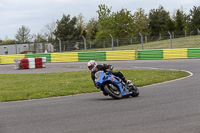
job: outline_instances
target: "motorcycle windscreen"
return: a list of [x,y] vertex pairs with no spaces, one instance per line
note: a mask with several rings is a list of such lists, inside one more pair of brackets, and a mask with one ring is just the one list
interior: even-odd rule
[[98,79],[100,76],[102,72],[103,71],[99,71],[95,73],[95,79]]

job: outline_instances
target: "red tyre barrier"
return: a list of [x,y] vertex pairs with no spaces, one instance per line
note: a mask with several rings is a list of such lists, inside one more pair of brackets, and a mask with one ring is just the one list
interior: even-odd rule
[[35,57],[35,62],[36,68],[43,68],[42,58],[40,57]]
[[42,62],[42,57],[35,57],[35,62]]
[[22,58],[21,61],[21,63],[28,63],[28,58]]
[[35,66],[37,67],[35,68],[43,68],[43,67],[42,63],[40,66],[40,64]]
[[29,67],[29,62],[27,58],[23,58],[22,60],[21,58],[21,69],[28,69]]

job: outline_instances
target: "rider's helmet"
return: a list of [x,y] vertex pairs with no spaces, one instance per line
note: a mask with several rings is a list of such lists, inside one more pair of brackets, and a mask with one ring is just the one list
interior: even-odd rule
[[92,60],[90,61],[89,61],[87,65],[89,70],[91,70],[93,72],[97,71],[97,62],[93,60]]

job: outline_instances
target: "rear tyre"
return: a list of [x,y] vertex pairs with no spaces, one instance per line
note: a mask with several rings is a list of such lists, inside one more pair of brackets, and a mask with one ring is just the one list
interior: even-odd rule
[[106,84],[104,87],[104,91],[110,96],[115,99],[121,99],[122,97],[121,93],[118,87],[112,84]]
[[131,89],[132,92],[131,96],[134,97],[138,97],[139,95],[139,89],[133,84],[132,83],[130,90]]

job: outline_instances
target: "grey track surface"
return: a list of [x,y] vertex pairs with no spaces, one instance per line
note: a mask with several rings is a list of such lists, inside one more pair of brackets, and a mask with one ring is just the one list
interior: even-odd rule
[[[200,59],[183,59],[181,60],[147,60],[125,61],[98,62],[101,63],[105,63],[112,64],[117,69],[152,69],[156,68],[161,69],[171,69],[186,70],[192,72],[193,76],[184,79],[139,88],[141,95],[136,98],[130,98],[119,100],[113,100],[112,98],[103,96],[102,93],[94,93],[60,97],[35,100],[20,101],[16,102],[0,103],[0,133],[199,133],[200,131]],[[86,62],[75,62],[73,63],[47,63],[47,68],[41,69],[14,70],[14,65],[0,65],[0,74],[7,73],[11,74],[20,73],[24,74],[29,73],[38,73],[71,71],[86,70]]]

